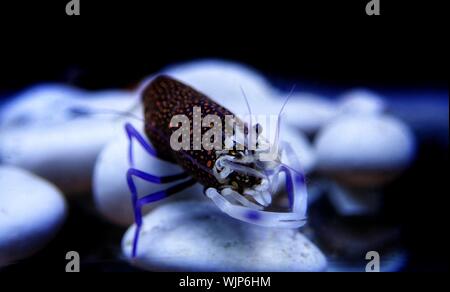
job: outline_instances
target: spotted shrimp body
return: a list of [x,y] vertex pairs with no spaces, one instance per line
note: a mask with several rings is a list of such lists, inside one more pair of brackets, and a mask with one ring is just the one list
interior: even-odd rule
[[[142,91],[142,100],[144,105],[145,133],[151,143],[151,146],[131,124],[126,124],[125,128],[129,139],[129,155],[130,167],[127,173],[127,180],[132,197],[136,226],[132,255],[136,256],[139,233],[142,225],[141,206],[173,195],[197,182],[205,186],[205,194],[224,212],[230,216],[249,223],[270,227],[298,228],[305,223],[306,207],[306,188],[304,176],[300,170],[300,165],[289,143],[276,141],[279,146],[273,160],[261,159],[266,149],[249,147],[253,138],[257,141],[255,145],[270,144],[260,133],[258,126],[252,127],[251,123],[245,123],[237,117],[233,120],[244,127],[236,127],[230,132],[225,131],[225,135],[220,137],[219,146],[208,150],[194,146],[195,131],[203,129],[205,125],[195,125],[196,121],[202,120],[210,115],[220,118],[220,125],[226,126],[230,121],[227,117],[234,116],[232,112],[196,90],[168,76],[158,76],[149,82]],[[150,155],[178,164],[183,168],[183,172],[163,177],[159,177],[134,168],[132,141],[136,139]],[[290,204],[290,210],[286,212],[267,211],[272,202],[272,197],[277,189],[279,173],[285,173],[286,189]],[[188,137],[189,147],[178,149],[172,147],[171,138],[177,130],[177,124],[172,121],[175,116],[186,116],[189,124],[195,124],[184,137]],[[139,198],[133,177],[138,177],[152,183],[164,184],[174,182],[179,182],[164,190],[156,192]],[[286,166],[280,159],[282,150],[285,152],[294,166]],[[234,133],[241,130],[244,140],[235,139]]]

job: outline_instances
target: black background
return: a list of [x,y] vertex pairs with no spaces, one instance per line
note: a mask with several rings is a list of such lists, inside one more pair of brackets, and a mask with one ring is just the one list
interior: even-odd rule
[[266,73],[283,78],[299,79],[331,85],[434,86],[447,86],[447,79],[443,74],[446,63],[446,24],[443,4],[437,6],[431,1],[381,1],[381,16],[366,16],[365,11],[366,1],[278,1],[274,3],[258,1],[195,2],[169,1],[161,3],[150,1],[81,1],[81,16],[69,16],[65,14],[65,0],[55,1],[24,1],[3,4],[1,8],[1,42],[0,91],[18,89],[32,82],[51,80],[71,82],[80,86],[91,88],[130,86],[145,76],[168,64],[200,57],[220,57],[244,62]]
[[[432,1],[381,1],[381,16],[367,16],[364,11],[365,1],[316,1],[306,4],[284,1],[271,2],[249,1],[244,4],[238,1],[182,3],[173,1],[155,4],[142,1],[81,1],[81,16],[66,16],[64,9],[66,1],[22,1],[0,5],[1,18],[0,61],[0,96],[4,97],[31,84],[46,81],[60,81],[91,89],[114,87],[132,87],[143,77],[169,64],[197,58],[214,57],[230,59],[247,63],[275,79],[288,80],[304,80],[317,87],[325,86],[346,88],[356,86],[423,89],[436,88],[448,90],[446,71],[448,49],[447,10],[442,3],[438,6]],[[411,270],[448,270],[447,239],[448,149],[431,141],[423,146],[421,155],[414,168],[405,174],[406,188],[401,188],[404,193],[395,203],[401,223],[405,225],[405,238],[416,252]],[[83,223],[70,221],[68,225],[87,224],[91,218],[83,218]],[[93,223],[92,230],[104,227],[99,223]],[[63,242],[71,240],[71,234],[65,233],[66,238]]]

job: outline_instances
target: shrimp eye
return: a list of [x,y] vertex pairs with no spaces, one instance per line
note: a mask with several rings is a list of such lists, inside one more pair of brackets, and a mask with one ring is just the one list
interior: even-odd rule
[[263,127],[258,123],[253,127],[255,127],[255,131],[257,135],[261,134],[263,130]]

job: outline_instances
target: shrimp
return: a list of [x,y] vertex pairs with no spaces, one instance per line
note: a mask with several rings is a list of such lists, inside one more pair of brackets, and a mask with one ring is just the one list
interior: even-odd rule
[[[130,167],[126,174],[128,186],[131,193],[136,229],[133,243],[132,256],[136,257],[139,235],[142,224],[142,206],[169,197],[191,186],[197,182],[204,186],[204,194],[212,200],[220,210],[232,217],[248,223],[269,227],[296,228],[300,227],[306,223],[307,195],[305,179],[298,160],[289,144],[278,139],[279,123],[276,138],[275,155],[267,155],[267,147],[249,147],[271,144],[263,137],[260,125],[252,126],[250,122],[241,127],[231,125],[231,131],[225,130],[225,136],[214,137],[214,147],[198,147],[196,135],[205,125],[205,119],[212,115],[219,118],[212,122],[208,120],[207,125],[218,126],[222,131],[222,125],[230,126],[230,120],[242,126],[244,122],[237,118],[229,119],[234,116],[232,112],[196,90],[168,76],[161,75],[152,79],[143,89],[141,96],[144,105],[145,133],[151,144],[128,122],[124,127],[129,140],[128,154]],[[163,177],[144,172],[134,167],[132,140],[137,141],[149,155],[180,165],[184,171]],[[269,211],[278,183],[278,178],[281,173],[285,173],[285,187],[289,201],[289,210],[282,212]],[[176,183],[166,189],[139,197],[134,179],[136,177],[155,184]],[[188,118],[183,120],[189,126],[193,124],[193,130],[189,127],[178,137],[187,139],[186,147],[173,147],[172,142],[178,142],[180,139],[173,139],[178,123],[173,121],[176,116],[183,116]],[[281,162],[281,155],[284,150],[293,166],[289,166]],[[246,138],[240,140],[236,138],[237,131]],[[201,140],[210,142],[213,137],[208,137]],[[203,124],[198,126],[198,119],[203,119]],[[251,115],[250,108],[246,100]]]

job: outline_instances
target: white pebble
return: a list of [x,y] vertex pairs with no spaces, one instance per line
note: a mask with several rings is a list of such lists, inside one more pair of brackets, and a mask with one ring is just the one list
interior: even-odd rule
[[246,115],[248,112],[244,96],[242,90],[243,90],[248,99],[252,110],[252,114],[266,114],[274,112],[281,107],[281,103],[277,108],[273,108],[274,102],[271,98],[275,95],[274,90],[265,78],[257,72],[246,66],[236,63],[217,60],[203,60],[170,67],[163,72],[193,87],[199,91],[205,94],[215,101],[228,109],[236,115]]
[[328,194],[329,199],[332,204],[337,212],[342,216],[349,216],[372,215],[379,211],[381,204],[382,197],[380,195],[377,190],[371,189],[354,189],[339,185],[339,184],[331,182],[329,185]]
[[7,166],[0,166],[0,267],[7,265],[31,255],[46,245],[52,238],[60,228],[66,215],[66,203],[60,191],[50,183],[24,170],[18,168]]
[[105,143],[115,136],[117,124],[110,121],[94,121],[82,119],[61,125],[55,125],[51,127],[30,127],[0,130],[0,159],[2,163],[21,167],[31,171],[51,181],[68,194],[82,193],[90,190],[92,172],[96,158]]
[[288,229],[266,228],[241,222],[229,217],[217,209],[211,202],[177,202],[162,206],[145,216],[138,247],[137,258],[130,259],[132,240],[136,226],[130,227],[124,236],[122,243],[123,252],[131,263],[145,269],[159,271],[163,270],[178,271],[320,271],[326,270],[327,262],[321,251],[310,241],[297,230]]
[[350,91],[341,96],[338,102],[338,111],[342,114],[362,114],[366,115],[375,114],[381,114],[385,111],[386,107],[385,101],[381,97],[374,93],[370,91],[362,89],[356,89],[351,91]]
[[58,123],[65,121],[69,113],[64,110],[60,110],[62,106],[66,110],[66,100],[72,100],[79,97],[83,92],[75,88],[63,85],[55,84],[47,84],[32,87],[26,90],[14,97],[0,108],[0,127],[3,128],[9,127],[30,126],[46,125]]
[[[345,174],[345,172],[352,172],[355,177],[367,174],[379,178],[383,175],[389,172],[398,172],[407,167],[414,157],[415,153],[415,147],[414,138],[411,132],[407,126],[399,120],[389,116],[383,115],[351,115],[338,118],[321,130],[315,142],[316,155],[317,159],[317,167],[324,171]],[[381,179],[381,183],[385,180]]]
[[288,102],[284,110],[283,119],[289,124],[297,128],[307,134],[313,134],[337,115],[336,105],[331,101],[322,97],[311,94],[301,93],[294,93]]
[[[32,87],[13,97],[5,105],[0,108],[0,128],[35,127],[49,127],[66,123],[74,119],[86,118],[105,119],[110,119],[117,118],[117,114],[107,113],[108,110],[126,111],[132,105],[137,101],[134,97],[134,93],[126,91],[114,90],[109,90],[93,92],[84,91],[73,87],[56,84],[45,84]],[[81,110],[90,112],[85,115],[80,114]],[[97,111],[102,113],[95,113]]]
[[128,111],[135,101],[130,93],[119,91],[103,91],[95,93],[88,93],[64,86],[48,85],[30,89],[8,104],[1,110],[2,116],[0,127],[0,161],[6,164],[18,166],[29,170],[53,182],[67,194],[84,193],[90,190],[92,172],[95,160],[102,146],[117,134],[116,130],[119,125],[118,120],[123,119],[116,111]]

